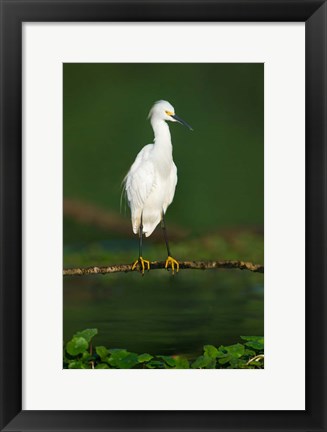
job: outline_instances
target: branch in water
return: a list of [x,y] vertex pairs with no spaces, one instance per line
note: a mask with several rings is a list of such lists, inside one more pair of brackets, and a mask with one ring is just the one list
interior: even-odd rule
[[[220,261],[179,261],[180,269],[194,269],[198,270],[215,269],[233,269],[248,270],[253,272],[264,273],[264,265],[255,264],[248,262],[232,260],[224,260]],[[121,272],[128,272],[132,271],[132,264],[122,264],[120,265],[114,265],[99,267],[76,268],[64,269],[63,276],[84,275],[105,274]],[[165,261],[155,261],[151,263],[151,270],[161,269],[165,269]],[[140,266],[136,268],[140,271]]]

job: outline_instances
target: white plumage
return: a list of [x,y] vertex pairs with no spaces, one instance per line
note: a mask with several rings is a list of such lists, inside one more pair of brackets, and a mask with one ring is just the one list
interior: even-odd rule
[[173,107],[169,102],[161,100],[155,103],[150,111],[149,116],[154,133],[154,143],[146,145],[138,154],[134,162],[124,180],[124,187],[126,191],[129,205],[131,210],[131,216],[133,231],[135,234],[139,233],[141,222],[143,226],[142,231],[148,238],[160,222],[164,213],[173,200],[177,181],[177,169],[172,157],[172,145],[170,131],[166,121],[179,122],[191,128],[190,126],[176,115]]

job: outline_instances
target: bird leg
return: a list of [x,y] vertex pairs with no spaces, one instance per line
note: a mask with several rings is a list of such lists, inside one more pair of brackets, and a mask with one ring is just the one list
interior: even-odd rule
[[172,271],[173,276],[175,272],[175,265],[176,267],[176,272],[180,271],[179,270],[179,265],[178,261],[171,256],[171,254],[169,246],[167,233],[164,216],[164,213],[162,213],[161,227],[162,227],[163,232],[167,250],[168,256],[165,263],[165,267],[167,271],[170,264]]
[[174,276],[175,268],[175,264],[176,266],[176,272],[180,271],[179,270],[179,265],[178,261],[173,258],[170,256],[169,255],[167,259],[166,260],[165,267],[168,271],[168,267],[170,264],[172,269],[172,273]]
[[144,260],[141,256],[133,263],[132,268],[132,270],[135,270],[138,264],[140,264],[141,268],[142,275],[144,275],[145,267],[145,263],[147,267],[148,272],[150,269],[150,261],[148,260]]
[[141,222],[139,230],[139,258],[134,262],[132,266],[132,271],[133,269],[134,271],[139,263],[142,274],[143,277],[145,269],[145,263],[147,267],[148,272],[150,269],[150,261],[148,260],[144,260],[142,256],[142,248],[143,232],[143,228],[142,219]]

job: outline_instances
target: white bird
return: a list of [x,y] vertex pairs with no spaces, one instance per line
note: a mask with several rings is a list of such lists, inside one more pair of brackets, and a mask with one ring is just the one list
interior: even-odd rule
[[174,197],[177,180],[177,169],[173,160],[171,136],[169,128],[166,121],[178,122],[185,125],[192,131],[192,127],[175,114],[173,106],[168,101],[160,100],[155,103],[149,113],[149,117],[154,133],[154,143],[144,146],[137,156],[129,171],[125,177],[123,183],[131,212],[131,220],[134,234],[139,234],[139,257],[133,264],[132,269],[134,270],[139,263],[142,269],[144,275],[145,263],[149,271],[151,262],[142,258],[142,243],[143,233],[148,238],[157,226],[161,221],[167,249],[168,257],[165,264],[165,269],[171,266],[173,274],[176,265],[176,271],[179,271],[179,263],[171,255],[165,225],[164,216],[168,207],[172,202]]

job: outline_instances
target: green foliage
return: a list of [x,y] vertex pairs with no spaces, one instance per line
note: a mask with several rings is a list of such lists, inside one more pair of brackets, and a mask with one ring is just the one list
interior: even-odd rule
[[106,347],[102,346],[97,346],[96,348],[96,352],[99,357],[100,357],[101,361],[106,361],[109,355],[109,351]]
[[123,369],[127,369],[132,368],[138,364],[138,358],[137,354],[128,352],[127,350],[123,349],[122,350],[118,350],[111,353],[111,355],[108,360],[108,363],[113,367]]
[[201,355],[192,363],[191,367],[195,369],[203,369],[201,368],[210,369],[215,368],[216,363],[215,359],[208,357],[210,356],[205,355]]
[[145,362],[149,361],[154,357],[149,354],[145,353],[138,356],[138,362],[142,363]]
[[[82,331],[75,333],[73,337],[66,345],[65,350],[68,355],[72,357],[78,356],[82,354],[83,361],[85,358],[85,354],[89,347],[89,345],[93,337],[98,333],[98,329],[86,329]],[[77,367],[72,367],[75,368]]]
[[219,358],[218,362],[222,365],[229,363],[234,366],[236,366],[243,363],[239,363],[238,360],[239,359],[243,356],[245,352],[245,348],[244,345],[238,343],[238,344],[233,345],[229,346],[221,346],[219,347],[219,351],[217,357]]
[[241,336],[241,339],[248,341],[244,344],[247,346],[251,348],[259,351],[264,349],[264,339],[263,337],[249,336]]
[[174,357],[175,361],[175,368],[178,369],[188,369],[190,368],[189,361],[185,358],[180,356],[176,356]]
[[204,348],[204,354],[209,357],[215,359],[217,357],[218,353],[218,352],[217,348],[212,345],[205,345]]
[[88,342],[86,343],[90,343],[92,339],[98,332],[98,330],[96,329],[86,329],[80,332],[77,332],[74,336],[76,337],[83,338]]
[[203,354],[194,359],[188,359],[179,355],[174,356],[158,355],[153,356],[147,353],[138,354],[122,349],[113,348],[109,349],[104,346],[96,346],[93,355],[91,344],[92,339],[97,333],[97,329],[86,329],[73,335],[72,339],[64,345],[64,368],[73,369],[129,369],[133,368],[152,369],[221,369],[225,368],[230,369],[251,369],[264,367],[264,338],[260,336],[240,336],[245,343],[238,343],[227,346],[222,345],[218,348],[212,345],[205,345],[203,348]]
[[218,349],[212,345],[206,345],[202,348],[204,348],[204,354],[200,356],[193,362],[191,367],[195,369],[199,368],[214,369],[216,368],[216,359],[219,353]]
[[73,337],[71,341],[69,341],[66,347],[66,352],[72,356],[75,356],[84,352],[88,347],[88,342],[82,337]]

